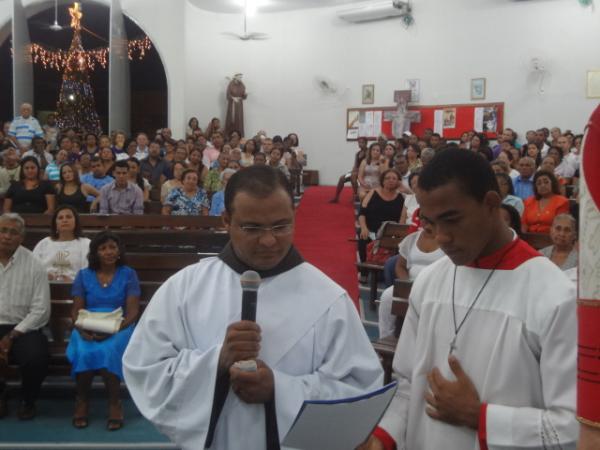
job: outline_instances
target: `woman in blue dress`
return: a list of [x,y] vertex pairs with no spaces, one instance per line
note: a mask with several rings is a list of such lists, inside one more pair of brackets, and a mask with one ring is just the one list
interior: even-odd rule
[[88,267],[79,271],[74,281],[72,290],[73,300],[72,320],[74,324],[81,309],[96,312],[110,312],[122,306],[124,313],[124,319],[118,332],[112,335],[88,331],[77,327],[73,330],[66,353],[72,365],[72,374],[76,380],[76,404],[72,425],[77,428],[85,428],[88,424],[89,395],[93,376],[98,373],[102,376],[108,393],[109,409],[107,428],[111,431],[120,429],[123,425],[123,413],[119,395],[120,383],[123,379],[121,358],[132,334],[139,313],[140,287],[135,270],[125,265],[124,250],[119,237],[110,231],[104,231],[97,234],[91,242],[88,257]]

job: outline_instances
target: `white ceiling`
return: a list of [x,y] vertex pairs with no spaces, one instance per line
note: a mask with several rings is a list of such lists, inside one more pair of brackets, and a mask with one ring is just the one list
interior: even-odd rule
[[[312,8],[333,6],[360,2],[364,3],[366,0],[264,0],[266,5],[259,8],[258,12],[272,12],[287,11]],[[227,13],[240,13],[243,9],[240,5],[244,0],[189,0],[191,4],[199,8],[214,12]]]

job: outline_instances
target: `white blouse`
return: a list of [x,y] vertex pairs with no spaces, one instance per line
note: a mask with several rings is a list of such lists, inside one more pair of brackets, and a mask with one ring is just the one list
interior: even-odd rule
[[69,241],[58,241],[47,237],[38,242],[34,249],[33,253],[42,263],[48,274],[52,276],[52,279],[68,278],[73,279],[79,270],[88,266],[87,256],[89,251],[90,238],[80,238]]
[[407,210],[406,224],[411,225],[413,225],[412,219],[415,211],[419,208],[419,205],[414,194],[409,194],[404,197],[406,198],[405,199],[404,206]]
[[420,272],[423,269],[436,261],[445,255],[443,251],[439,248],[431,252],[424,252],[418,248],[417,241],[422,232],[421,230],[410,234],[403,239],[399,246],[399,253],[407,262],[407,267],[410,280],[414,280]]

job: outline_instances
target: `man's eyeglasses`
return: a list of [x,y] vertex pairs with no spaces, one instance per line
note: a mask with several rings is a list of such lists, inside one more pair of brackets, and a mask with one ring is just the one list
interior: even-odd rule
[[11,236],[18,236],[22,233],[18,230],[13,228],[0,227],[0,234],[7,234]]
[[257,237],[263,235],[264,233],[271,232],[275,236],[283,236],[287,235],[291,233],[293,229],[293,223],[288,223],[284,224],[269,226],[241,225],[239,227],[243,232],[249,236],[255,236]]

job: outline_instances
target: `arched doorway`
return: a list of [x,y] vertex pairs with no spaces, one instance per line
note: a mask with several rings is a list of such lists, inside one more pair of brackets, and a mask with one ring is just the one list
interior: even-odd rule
[[[156,129],[166,126],[168,122],[168,88],[164,66],[156,49],[153,45],[142,60],[130,60],[131,112],[131,132],[144,131],[153,134]],[[51,31],[48,26],[54,22],[54,9],[49,3],[47,8],[30,16],[28,22],[31,41],[40,44],[50,49],[68,49],[74,32],[69,28],[70,18],[67,9],[69,5],[65,3],[58,7],[58,23],[64,26],[63,31]],[[84,13],[83,24],[87,31],[82,33],[83,48],[88,49],[108,46],[110,9],[105,3],[85,2],[83,9]],[[34,64],[34,109],[37,114],[56,110],[61,85],[62,73],[38,64]],[[12,63],[10,35],[0,46],[0,120],[12,120]],[[108,132],[108,69],[97,67],[95,71],[90,72],[90,80],[94,93],[97,111],[104,131]],[[144,37],[144,31],[131,19],[125,16],[125,28],[128,40]]]

